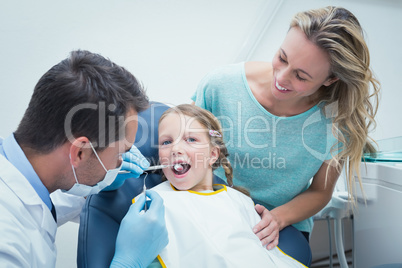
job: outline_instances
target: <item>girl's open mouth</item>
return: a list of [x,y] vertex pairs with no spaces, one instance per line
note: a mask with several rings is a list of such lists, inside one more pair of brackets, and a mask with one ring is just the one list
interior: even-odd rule
[[173,173],[175,173],[177,175],[181,175],[186,173],[191,167],[192,166],[186,163],[177,163],[179,164],[175,164],[172,168]]

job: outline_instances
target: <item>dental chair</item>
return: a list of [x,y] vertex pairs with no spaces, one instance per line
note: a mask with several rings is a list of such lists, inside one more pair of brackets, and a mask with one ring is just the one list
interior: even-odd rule
[[[89,196],[87,199],[80,216],[80,223],[78,240],[77,267],[96,268],[109,267],[114,255],[115,249],[115,243],[121,220],[124,217],[130,206],[134,197],[141,193],[143,189],[144,175],[139,178],[129,178],[125,182],[119,189],[112,191],[103,191],[98,194]],[[135,144],[152,165],[158,165],[158,121],[163,112],[169,108],[164,104],[156,102],[151,102],[150,107],[145,111],[138,114],[138,129]],[[286,237],[292,238],[296,235],[303,236],[294,227],[290,226],[281,231],[279,245],[282,251],[296,259],[307,266],[311,264],[311,250],[307,240],[302,237],[299,243],[292,244],[286,243]],[[148,174],[145,182],[148,189],[160,183],[162,172],[159,170]],[[226,184],[223,180],[214,175],[214,183]]]

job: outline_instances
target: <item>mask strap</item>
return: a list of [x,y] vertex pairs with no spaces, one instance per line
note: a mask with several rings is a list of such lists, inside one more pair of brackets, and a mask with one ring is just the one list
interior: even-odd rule
[[94,148],[91,142],[89,140],[89,143],[95,155],[99,161],[106,172],[108,172],[108,171],[102,162],[100,158]]
[[69,154],[70,162],[72,168],[73,174],[77,184],[79,184],[76,174],[74,167],[71,163],[71,154]]

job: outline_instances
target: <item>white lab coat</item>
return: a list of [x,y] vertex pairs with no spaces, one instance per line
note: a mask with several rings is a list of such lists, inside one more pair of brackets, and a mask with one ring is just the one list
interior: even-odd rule
[[61,192],[61,190],[57,190],[50,194],[53,203],[56,209],[57,215],[57,225],[58,227],[69,221],[79,223],[80,218],[80,214],[85,203],[86,199],[83,197],[76,196],[69,194]]
[[[0,267],[55,267],[56,259],[56,253],[55,238],[57,226],[49,209],[36,192],[28,181],[4,156],[0,155],[0,257]],[[64,222],[65,216],[62,209],[59,216]],[[75,204],[75,210],[80,209]],[[83,204],[83,202],[79,202],[78,206]],[[76,211],[69,216],[77,214]],[[57,205],[55,205],[57,211]]]

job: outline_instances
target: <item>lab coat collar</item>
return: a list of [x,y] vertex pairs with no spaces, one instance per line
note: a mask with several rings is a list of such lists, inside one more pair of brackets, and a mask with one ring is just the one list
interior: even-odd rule
[[52,206],[49,193],[47,189],[44,185],[28,160],[26,156],[17,142],[13,134],[3,140],[3,148],[5,155],[6,159],[15,167],[19,170],[19,171],[29,182],[42,200],[47,206],[51,211]]
[[19,198],[24,204],[31,215],[38,224],[38,227],[44,230],[49,233],[52,238],[54,239],[57,229],[57,225],[53,218],[51,212],[28,181],[19,170],[8,161],[4,156],[0,154],[0,177],[8,186]]

